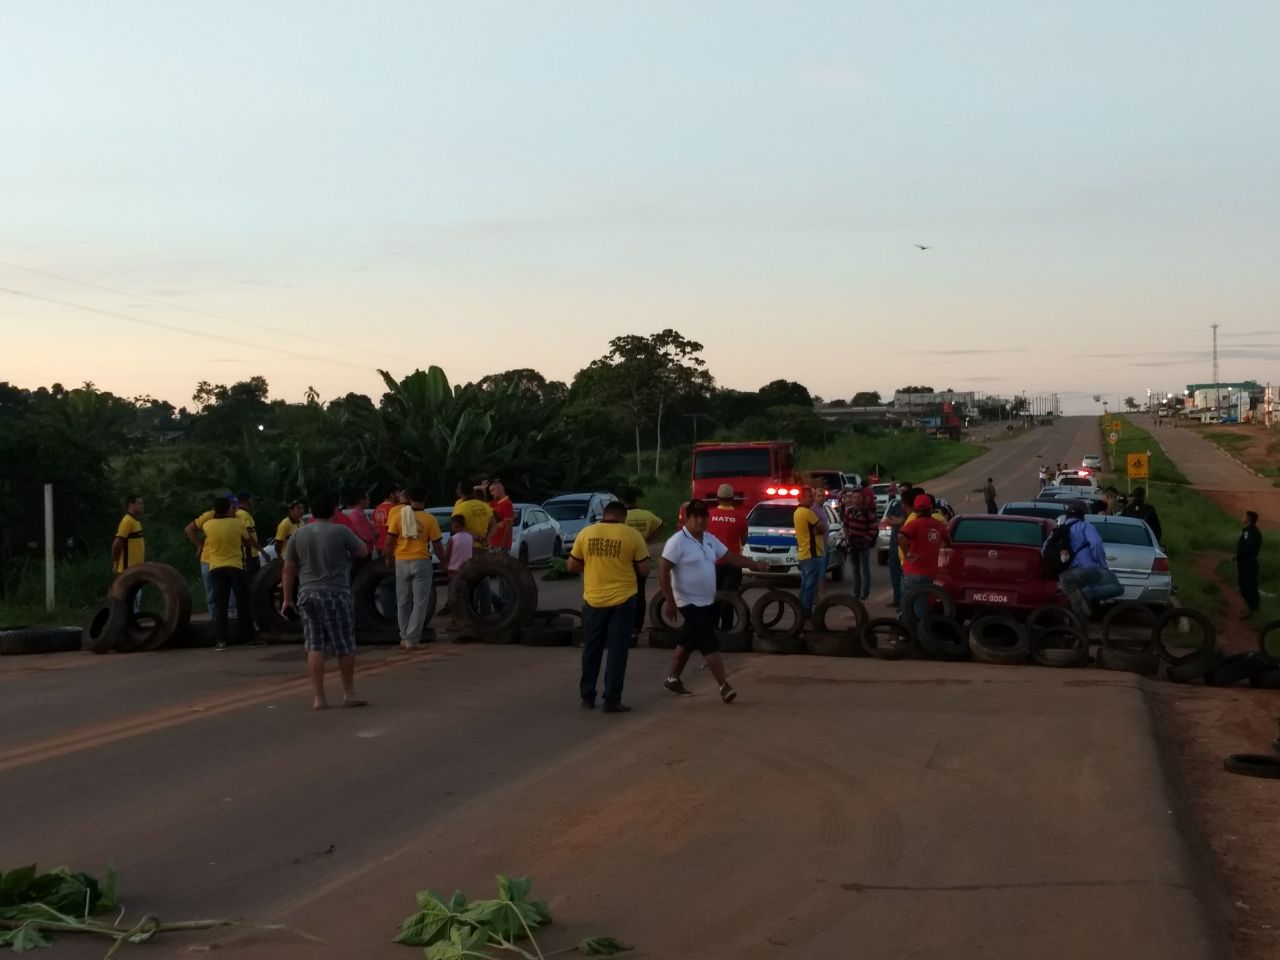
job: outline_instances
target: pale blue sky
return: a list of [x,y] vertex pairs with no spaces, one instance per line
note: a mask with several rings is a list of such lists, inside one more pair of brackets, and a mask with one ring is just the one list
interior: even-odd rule
[[[749,388],[787,376],[828,397],[919,382],[996,392],[1058,390],[1075,410],[1094,409],[1074,395],[1136,393],[1210,379],[1209,323],[1220,322],[1223,379],[1279,379],[1280,70],[1275,67],[1280,5],[1270,2],[677,3],[35,3],[0,2],[0,262],[122,291],[116,294],[0,265],[0,288],[46,299],[0,293],[6,344],[0,377],[26,385],[91,379],[109,389],[186,401],[196,380],[266,375],[279,397],[377,390],[376,365],[400,372],[436,361],[458,379],[523,365],[563,379],[604,351],[610,336],[673,327],[705,344],[711,370],[724,385]],[[173,327],[225,334],[226,344],[176,331]]]

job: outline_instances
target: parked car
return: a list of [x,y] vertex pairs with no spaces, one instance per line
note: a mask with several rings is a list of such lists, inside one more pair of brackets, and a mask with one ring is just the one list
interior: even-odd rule
[[1059,473],[1051,482],[1050,486],[1076,489],[1075,492],[1098,492],[1099,484],[1097,478],[1089,470],[1078,470]]
[[[878,565],[883,566],[888,565],[892,528],[885,520],[888,510],[899,501],[899,497],[895,495],[888,498],[883,509],[880,509],[879,498],[877,493],[878,524],[876,544],[876,557]],[[884,486],[892,488],[893,484],[879,484],[872,487]]]
[[570,493],[550,498],[540,506],[560,527],[563,551],[567,553],[571,548],[578,533],[587,526],[600,520],[605,506],[617,499],[612,493],[596,491],[598,492]]
[[[744,558],[765,562],[770,568],[769,573],[756,576],[777,576],[798,573],[797,543],[793,516],[799,501],[795,498],[776,498],[760,502],[752,509],[747,518],[747,537],[743,552]],[[829,505],[821,504],[828,523],[826,542],[827,570],[833,580],[842,580],[847,552],[843,528],[835,511]]]
[[896,493],[896,484],[890,483],[875,483],[871,488],[875,497],[875,503],[879,517],[883,517]]
[[948,526],[952,546],[942,549],[935,583],[951,594],[961,617],[983,607],[1001,607],[1024,614],[1042,605],[1064,605],[1066,601],[1056,578],[1044,573],[1041,546],[1056,524],[1049,518],[976,514],[956,516]]
[[1087,454],[1082,459],[1081,467],[1090,470],[1101,470],[1103,466],[1102,458],[1100,454]]
[[560,524],[538,505],[530,503],[514,503],[512,555],[525,564],[549,560],[562,554],[564,545]]
[[1081,492],[1078,488],[1070,487],[1047,487],[1042,489],[1035,502],[1042,503],[1063,503],[1065,511],[1065,503],[1075,500],[1083,503],[1087,514],[1105,512],[1107,506],[1106,497],[1098,493]]
[[1055,522],[1061,517],[1065,516],[1068,505],[1068,500],[1055,498],[1030,501],[1010,501],[1003,504],[999,507],[998,515],[1020,516],[1054,520]]
[[821,498],[828,504],[834,506],[838,504],[845,487],[850,482],[845,474],[838,470],[825,468],[806,471]]
[[1125,589],[1124,595],[1115,601],[1135,601],[1162,607],[1170,602],[1173,586],[1168,558],[1157,542],[1152,531],[1145,521],[1132,517],[1094,515],[1085,519],[1097,528],[1105,546],[1108,566]]

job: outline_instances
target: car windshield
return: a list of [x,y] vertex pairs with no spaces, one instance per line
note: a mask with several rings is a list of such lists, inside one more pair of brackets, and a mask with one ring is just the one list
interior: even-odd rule
[[769,448],[740,448],[738,449],[709,449],[699,450],[695,453],[693,470],[695,478],[720,477],[769,477],[772,473],[772,460]]
[[558,521],[582,520],[586,517],[589,500],[583,499],[581,500],[568,500],[546,503],[543,508],[550,516]]
[[1023,516],[1050,519],[1054,519],[1062,515],[1065,511],[1065,506],[1055,506],[1047,504],[1026,504],[1022,505],[1007,505],[1001,515]]
[[980,518],[964,518],[957,523],[951,535],[952,543],[959,544],[967,543],[1019,545],[1039,548],[1044,539],[1040,523],[995,520]]
[[748,526],[794,529],[794,513],[796,509],[795,505],[775,504],[761,504],[754,508],[748,516]]
[[1145,524],[1112,523],[1107,522],[1094,524],[1104,543],[1141,546],[1151,546],[1151,535]]

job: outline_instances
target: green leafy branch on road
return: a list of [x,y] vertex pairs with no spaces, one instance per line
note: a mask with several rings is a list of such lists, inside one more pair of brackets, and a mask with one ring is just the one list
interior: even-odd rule
[[[573,952],[586,956],[610,956],[633,948],[610,937],[593,937],[582,940],[576,946],[544,954],[535,940],[533,931],[550,924],[553,920],[545,902],[530,898],[531,882],[527,877],[511,879],[498,875],[498,898],[469,901],[460,890],[447,899],[436,891],[428,890],[417,893],[418,911],[403,921],[394,942],[424,947],[427,960],[492,960],[494,950],[512,953],[529,960],[543,960],[547,957]],[[533,953],[517,945],[527,939]]]

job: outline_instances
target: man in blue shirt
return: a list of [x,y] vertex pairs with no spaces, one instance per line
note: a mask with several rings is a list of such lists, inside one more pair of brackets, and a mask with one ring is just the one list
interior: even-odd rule
[[1082,502],[1072,501],[1067,508],[1065,518],[1068,534],[1069,567],[1059,576],[1059,582],[1073,610],[1087,623],[1092,613],[1091,604],[1121,596],[1124,590],[1115,575],[1108,570],[1105,546],[1095,526],[1085,520],[1085,508]]
[[895,609],[901,606],[902,586],[902,572],[898,549],[898,539],[901,527],[912,512],[909,504],[914,500],[911,484],[901,480],[898,484],[898,496],[890,501],[883,519],[890,526],[890,537],[888,555],[888,565],[893,596],[892,603]]

